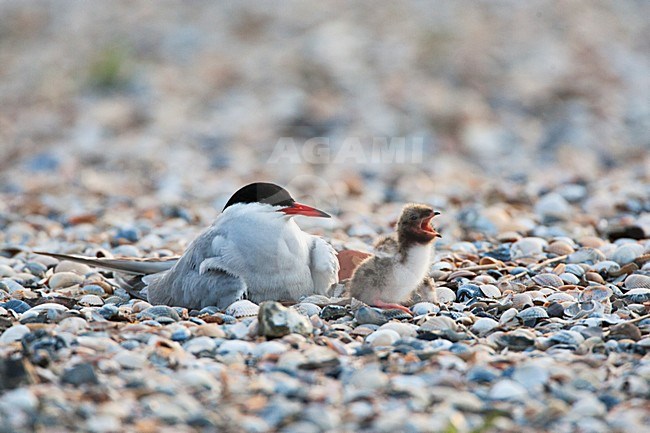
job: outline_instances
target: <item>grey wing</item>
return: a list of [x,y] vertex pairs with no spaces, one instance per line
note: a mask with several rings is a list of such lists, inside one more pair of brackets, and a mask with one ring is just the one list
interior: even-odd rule
[[310,269],[315,293],[320,294],[325,294],[331,285],[338,282],[338,274],[340,266],[337,258],[337,254],[332,246],[320,237],[313,236],[310,252]]
[[242,298],[247,288],[244,280],[232,272],[226,256],[223,252],[228,246],[228,240],[217,232],[215,228],[211,227],[193,242],[173,268],[168,271],[146,276],[142,279],[147,285],[147,295],[149,303],[177,306],[198,309],[208,306],[216,306],[220,309],[224,309],[233,302]]
[[366,259],[357,267],[352,276],[350,284],[350,295],[355,298],[367,303],[372,303],[381,293],[387,279],[386,270],[391,266],[391,259],[387,257],[371,256]]

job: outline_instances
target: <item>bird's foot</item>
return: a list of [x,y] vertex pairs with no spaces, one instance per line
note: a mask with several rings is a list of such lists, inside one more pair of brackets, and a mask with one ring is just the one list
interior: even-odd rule
[[376,300],[373,304],[374,307],[385,309],[397,309],[402,311],[408,314],[412,315],[412,312],[406,307],[402,305],[393,303],[386,303],[380,300]]

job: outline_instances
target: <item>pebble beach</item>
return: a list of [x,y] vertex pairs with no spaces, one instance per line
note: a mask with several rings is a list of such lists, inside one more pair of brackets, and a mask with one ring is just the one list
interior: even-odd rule
[[[402,2],[395,4],[293,2],[236,4],[115,2],[81,6],[73,1],[0,2],[0,351],[0,432],[369,432],[642,432],[650,423],[650,57],[647,52],[649,7],[644,2],[497,2],[493,4]],[[252,181],[270,181],[285,186],[295,198],[332,214],[333,219],[296,218],[302,229],[327,239],[339,254],[342,280],[325,295],[315,295],[290,303],[237,301],[223,311],[211,306],[198,310],[151,304],[124,291],[112,272],[33,253],[39,251],[101,257],[169,257],[177,255],[218,216],[233,190]],[[433,222],[439,233],[428,275],[432,283],[408,305],[411,313],[373,308],[346,295],[350,273],[379,237],[392,232],[403,205],[424,202],[440,212]]]

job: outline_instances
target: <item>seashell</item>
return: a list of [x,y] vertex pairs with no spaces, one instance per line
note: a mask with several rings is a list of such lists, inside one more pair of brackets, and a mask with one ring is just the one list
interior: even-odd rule
[[482,291],[478,285],[469,283],[471,284],[464,284],[459,287],[456,293],[457,299],[461,302],[465,302],[479,297],[483,295]]
[[516,318],[518,311],[516,308],[511,308],[503,312],[503,313],[500,318],[500,324],[504,325],[505,324]]
[[425,331],[432,331],[451,330],[456,331],[458,328],[458,326],[454,320],[446,316],[435,316],[427,319],[424,323],[420,325],[420,330]]
[[504,292],[509,291],[516,293],[520,293],[525,291],[527,287],[523,284],[518,282],[507,281],[503,281],[498,283],[498,287],[502,293],[506,293]]
[[529,291],[525,293],[529,294],[532,299],[533,303],[536,304],[534,303],[542,304],[546,302],[546,296],[542,291],[538,290],[532,290],[534,291]]
[[481,317],[472,325],[471,330],[472,332],[477,333],[480,337],[485,335],[499,326],[499,322],[493,319],[485,317]]
[[543,287],[554,287],[556,288],[561,286],[564,284],[561,278],[556,275],[552,273],[540,273],[540,274],[533,276],[532,279],[535,283]]
[[628,291],[625,295],[625,299],[633,303],[642,304],[650,301],[650,289],[646,288],[635,288]]
[[483,284],[479,286],[479,287],[483,295],[484,296],[488,298],[498,298],[502,296],[501,292],[498,288],[498,287],[492,284]]
[[349,311],[346,307],[338,305],[327,305],[321,309],[319,316],[325,320],[334,320],[338,319],[347,315]]
[[502,334],[496,338],[496,342],[499,346],[508,348],[515,351],[522,351],[532,346],[534,346],[536,337],[532,331],[525,329],[515,329],[515,330]]
[[225,313],[232,316],[236,318],[249,317],[256,316],[259,312],[259,306],[251,301],[245,299],[243,300],[235,301],[226,308]]
[[615,271],[611,271],[609,274],[612,276],[617,277],[623,275],[631,274],[637,271],[639,268],[637,264],[632,262],[633,263],[628,263],[624,265],[619,269]]
[[69,287],[83,283],[84,277],[78,274],[71,272],[61,272],[53,274],[49,279],[48,286],[53,290],[55,290]]
[[522,310],[528,307],[533,307],[533,300],[531,295],[527,293],[517,293],[512,296],[512,301],[513,307],[518,310]]
[[306,302],[303,302],[296,304],[291,307],[300,313],[310,318],[312,315],[318,315],[321,311],[321,307],[315,304]]
[[387,318],[389,320],[400,320],[411,319],[412,315],[401,310],[397,309],[390,309],[388,310],[382,310],[382,312],[383,316]]
[[476,277],[472,280],[473,283],[478,284],[494,284],[497,282],[495,278],[493,276],[485,274],[483,274]]
[[639,274],[632,274],[626,278],[624,283],[626,288],[631,289],[643,288],[650,289],[650,276]]
[[605,261],[600,261],[594,264],[591,268],[594,271],[600,273],[609,273],[617,271],[622,267],[619,264],[613,261],[609,260],[603,260]]
[[357,323],[362,324],[382,325],[388,321],[388,320],[380,310],[370,307],[365,306],[358,309],[355,314],[355,319]]
[[557,266],[553,269],[552,273],[556,275],[560,275],[565,272],[566,266],[566,264],[562,263],[560,263],[556,265]]
[[558,344],[574,346],[576,349],[585,339],[579,332],[567,330],[562,330],[550,336],[549,339],[553,344]]
[[575,298],[571,295],[565,292],[556,292],[552,294],[547,296],[547,302],[574,302]]
[[381,330],[378,330],[367,336],[365,340],[366,343],[374,347],[383,346],[390,346],[400,339],[400,334],[393,330],[389,329],[385,329]]
[[604,284],[606,283],[602,276],[599,274],[595,272],[587,272],[585,275],[585,279],[588,281],[595,282],[600,284]]
[[436,281],[448,281],[449,275],[451,273],[444,271],[430,271],[429,276]]
[[580,264],[567,264],[564,272],[573,274],[580,278],[580,277],[585,276],[584,275],[588,269],[588,265]]
[[410,337],[416,337],[417,335],[418,326],[410,323],[396,322],[393,321],[382,325],[379,328],[379,330],[389,329],[394,331],[398,333],[401,338]]
[[577,285],[580,283],[580,279],[575,275],[571,273],[566,272],[559,275],[560,279],[562,280],[564,284],[570,284]]
[[450,273],[448,276],[448,280],[453,281],[458,278],[472,278],[476,276],[476,273],[474,272],[462,269],[460,269]]
[[410,307],[415,316],[425,315],[431,313],[436,313],[440,311],[440,307],[432,303],[428,302],[419,302]]
[[441,261],[436,263],[435,263],[430,267],[430,271],[453,271],[454,269],[453,265],[449,262],[445,261]]
[[632,262],[638,257],[644,253],[644,248],[641,244],[635,243],[627,243],[618,247],[611,255],[611,259],[620,265],[624,265]]
[[567,257],[567,263],[587,263],[591,264],[596,263],[600,261],[605,260],[605,255],[600,251],[598,249],[585,247],[587,248],[582,248],[571,254]]
[[639,266],[642,266],[647,263],[650,263],[650,252],[647,252],[637,257],[634,262]]
[[549,318],[548,314],[544,308],[537,306],[533,306],[535,307],[530,307],[523,310],[518,313],[517,316],[526,326],[532,326],[539,320]]
[[527,257],[533,257],[543,255],[543,250],[548,244],[544,239],[535,237],[526,237],[514,242],[511,246],[511,251],[512,259],[515,259]]
[[503,266],[503,262],[493,257],[487,256],[483,256],[479,261],[479,265],[487,265],[492,264],[501,267]]
[[179,321],[180,317],[177,311],[170,307],[162,305],[155,305],[157,306],[152,306],[145,309],[140,312],[136,316],[138,320],[149,320],[147,319],[157,320],[157,321],[165,318],[170,319],[173,321]]
[[556,302],[552,302],[551,304],[546,307],[547,312],[550,318],[551,317],[560,317],[560,318],[564,316],[564,308],[561,303]]
[[330,304],[330,298],[326,296],[322,295],[310,295],[300,300],[300,302],[305,303],[310,303],[315,304],[321,306]]
[[579,302],[586,302],[590,301],[601,302],[608,300],[613,295],[612,289],[605,286],[592,286],[587,288],[579,294],[578,299]]
[[550,243],[548,247],[546,248],[546,252],[554,254],[559,256],[563,255],[567,255],[572,253],[576,250],[572,246],[567,243],[563,241],[555,241]]
[[435,289],[437,298],[439,303],[443,304],[447,304],[456,301],[456,293],[449,288],[444,286],[440,286]]

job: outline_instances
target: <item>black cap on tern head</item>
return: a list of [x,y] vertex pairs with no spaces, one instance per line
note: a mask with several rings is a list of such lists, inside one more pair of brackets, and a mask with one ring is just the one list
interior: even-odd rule
[[230,198],[223,210],[224,211],[230,206],[235,204],[258,203],[268,204],[272,206],[280,206],[279,211],[289,216],[299,215],[311,217],[322,217],[329,218],[330,215],[313,207],[297,203],[285,189],[277,185],[270,183],[259,182],[252,183],[241,188]]
[[285,189],[275,184],[260,182],[255,182],[241,188],[233,194],[225,206],[223,210],[234,204],[243,203],[262,203],[274,206],[281,206],[290,207],[296,202]]

